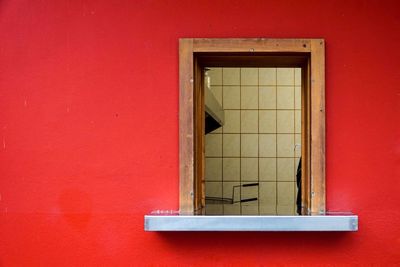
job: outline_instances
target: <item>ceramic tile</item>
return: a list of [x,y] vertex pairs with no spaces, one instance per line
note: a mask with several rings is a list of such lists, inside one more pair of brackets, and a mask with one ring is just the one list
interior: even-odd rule
[[277,205],[277,215],[295,215],[294,206],[290,205]]
[[223,68],[223,85],[240,85],[240,68]]
[[209,69],[208,74],[210,78],[210,84],[213,85],[222,85],[222,68],[210,68],[210,71]]
[[258,134],[242,134],[241,137],[241,157],[257,157],[258,155]]
[[241,125],[240,118],[240,110],[225,110],[225,123],[223,127],[223,132],[226,133],[240,133],[240,123]]
[[210,205],[206,205],[205,210],[205,214],[208,215],[222,215],[223,213],[223,205],[221,204],[208,204]]
[[277,171],[276,166],[276,158],[259,158],[259,180],[262,181],[276,181],[276,175]]
[[278,134],[277,137],[277,156],[280,157],[293,157],[294,153],[294,135],[292,134]]
[[301,133],[301,111],[299,110],[295,110],[295,132],[297,133]]
[[276,68],[259,68],[259,85],[276,85]]
[[212,197],[221,198],[222,196],[222,182],[206,182],[205,185],[205,193],[206,197]]
[[294,152],[295,157],[300,157],[301,155],[301,147],[302,149],[301,142],[301,134],[295,134],[295,154]]
[[260,214],[263,215],[275,215],[276,213],[276,183],[274,182],[260,182],[259,195],[259,204]]
[[294,68],[277,68],[277,85],[294,85]]
[[295,85],[301,86],[301,68],[295,68]]
[[276,110],[259,110],[259,133],[276,133],[276,125],[277,127],[276,118]]
[[222,134],[207,134],[205,137],[205,153],[206,157],[221,157],[222,155]]
[[223,139],[223,156],[226,157],[236,157],[240,156],[240,134],[224,134]]
[[241,208],[240,203],[237,203],[233,204],[224,204],[224,215],[241,215]]
[[258,68],[241,68],[241,85],[258,85]]
[[249,206],[250,205],[243,205],[242,203],[242,213],[240,214],[245,215],[259,215],[258,208],[258,203],[257,205],[253,205]]
[[295,109],[301,109],[301,87],[297,86],[295,88]]
[[241,128],[241,133],[258,133],[258,111],[256,110],[241,110],[241,120],[240,124]]
[[295,179],[297,179],[296,174],[297,176],[297,170],[299,165],[300,159],[300,157],[296,157],[298,158],[294,158],[295,163],[294,164],[294,181],[298,181]]
[[223,108],[226,109],[240,109],[240,86],[223,86]]
[[205,177],[206,181],[221,181],[222,179],[222,158],[205,158]]
[[276,209],[276,205],[272,206],[272,205],[261,204],[260,202],[259,207],[260,215],[268,215],[273,216],[277,215]]
[[294,110],[278,110],[277,113],[277,132],[280,133],[294,133]]
[[294,87],[289,86],[281,87],[278,86],[277,89],[277,109],[294,109]]
[[241,158],[241,180],[244,181],[257,181],[258,179],[258,158]]
[[295,174],[294,171],[294,167],[295,159],[293,158],[277,158],[277,180],[280,181],[294,181]]
[[227,181],[240,181],[240,158],[225,158],[227,157],[223,158],[223,178],[224,182]]
[[258,109],[258,87],[256,86],[242,86],[241,89],[241,109]]
[[288,206],[293,207],[294,203],[294,197],[295,183],[293,182],[278,182],[277,185],[277,205],[280,206]]
[[259,156],[262,157],[275,157],[276,155],[276,135],[274,134],[259,134]]
[[259,108],[262,109],[276,109],[276,97],[277,88],[274,86],[260,86],[259,89]]

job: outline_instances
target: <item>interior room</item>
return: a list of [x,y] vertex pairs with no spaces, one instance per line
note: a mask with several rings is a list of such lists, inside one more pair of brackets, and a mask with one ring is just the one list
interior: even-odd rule
[[246,68],[222,67],[220,68],[206,68],[205,81],[206,106],[209,98],[206,94],[212,94],[223,109],[224,124],[219,127],[205,134],[205,215],[297,215],[296,201],[298,192],[296,179],[301,153],[301,68]]

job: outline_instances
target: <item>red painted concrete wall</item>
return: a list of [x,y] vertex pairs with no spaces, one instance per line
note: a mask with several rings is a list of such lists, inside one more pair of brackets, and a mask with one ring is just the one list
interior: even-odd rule
[[[280,264],[309,266],[317,264],[400,265],[400,25],[400,5],[394,1],[108,1],[17,1],[3,0],[0,6],[0,266],[49,266],[234,265],[240,266]],[[359,233],[146,233],[143,229],[143,215],[154,209],[178,209],[178,41],[180,37],[321,37],[326,39],[327,79],[327,200],[329,210],[352,211],[360,215]]]

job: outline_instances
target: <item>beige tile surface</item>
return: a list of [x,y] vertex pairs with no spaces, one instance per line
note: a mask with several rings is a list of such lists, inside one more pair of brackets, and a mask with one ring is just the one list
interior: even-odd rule
[[223,108],[226,109],[240,109],[240,86],[223,86]]
[[223,127],[223,132],[226,133],[240,133],[240,123],[241,125],[240,118],[240,110],[225,110],[225,123]]
[[294,68],[277,68],[277,85],[294,85],[294,72],[295,74]]
[[223,205],[221,204],[209,204],[211,205],[206,205],[205,210],[205,214],[208,215],[222,215],[223,213]]
[[282,87],[283,86],[278,86],[277,89],[277,109],[294,109],[294,87],[290,86],[286,86]]
[[241,68],[241,85],[258,85],[258,68]]
[[241,158],[241,180],[244,181],[257,181],[258,179],[258,158]]
[[278,110],[277,113],[277,132],[280,133],[294,133],[294,110]]
[[222,158],[205,158],[205,177],[206,181],[221,181],[222,179]]
[[300,157],[301,155],[301,147],[302,149],[301,142],[301,134],[295,134],[295,154],[294,152],[295,157]]
[[256,86],[241,86],[241,109],[258,109],[258,87]]
[[294,159],[295,163],[294,164],[294,181],[296,181],[297,169],[299,164],[300,158],[301,157],[298,157]]
[[259,133],[276,133],[277,125],[276,118],[277,120],[276,110],[259,110]]
[[223,68],[223,85],[240,85],[240,68]]
[[225,158],[227,157],[223,158],[223,178],[224,182],[227,181],[240,181],[240,158]]
[[259,85],[276,85],[276,68],[259,68]]
[[210,134],[212,133],[205,135],[205,153],[206,157],[221,157],[222,155],[222,134]]
[[260,214],[258,212],[258,205],[250,205],[252,206],[244,205],[242,203],[242,215],[256,215]]
[[262,157],[275,157],[276,155],[276,134],[259,134],[259,156]]
[[294,210],[294,206],[288,205],[277,205],[277,215],[295,215]]
[[241,157],[257,157],[258,155],[258,134],[241,134]]
[[277,90],[276,86],[260,86],[259,89],[259,108],[262,109],[276,109],[276,97]]
[[294,192],[295,186],[294,188],[295,183],[293,182],[278,182],[277,185],[277,205],[280,206],[289,206],[292,208],[294,204]]
[[208,74],[210,78],[210,84],[213,85],[222,85],[222,68],[210,68],[210,71],[209,69]]
[[224,134],[223,139],[223,156],[226,157],[239,157],[240,155],[240,134]]
[[294,153],[294,135],[292,134],[278,134],[277,137],[277,156],[280,157],[293,157]]
[[205,185],[205,191],[206,197],[222,197],[222,182],[206,182]]
[[259,204],[260,214],[265,215],[275,215],[276,213],[276,183],[274,182],[260,182],[260,186],[259,190],[260,190],[259,200]]
[[294,181],[294,165],[295,159],[293,158],[277,158],[277,180],[280,181]]
[[297,86],[295,88],[295,109],[301,109],[301,87]]
[[297,133],[301,133],[301,110],[296,110],[295,113],[295,132]]
[[234,204],[224,204],[224,215],[240,215],[241,213],[241,208],[240,203],[236,203]]
[[295,68],[295,85],[301,86],[301,68]]
[[276,170],[277,164],[277,159],[275,158],[259,158],[259,180],[262,181],[276,181],[276,177],[277,169]]
[[241,110],[241,120],[240,124],[241,128],[241,133],[258,133],[258,111],[256,110]]

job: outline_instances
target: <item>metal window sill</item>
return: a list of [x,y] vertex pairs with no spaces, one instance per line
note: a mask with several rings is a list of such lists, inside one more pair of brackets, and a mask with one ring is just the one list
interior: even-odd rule
[[218,216],[196,215],[162,214],[157,214],[145,215],[145,231],[343,231],[358,231],[358,216],[350,213],[328,213],[325,215],[298,216],[266,216],[262,215],[258,216]]

